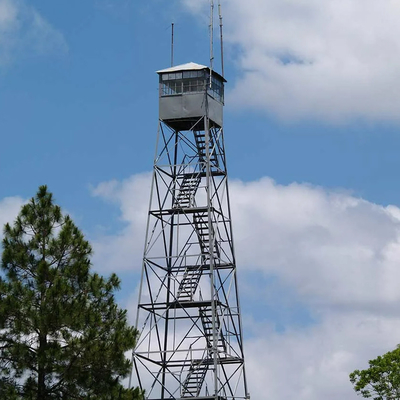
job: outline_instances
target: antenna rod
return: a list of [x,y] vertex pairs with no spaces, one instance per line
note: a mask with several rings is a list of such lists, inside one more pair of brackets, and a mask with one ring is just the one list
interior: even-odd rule
[[171,40],[171,67],[173,67],[174,63],[174,23],[171,24],[172,29]]
[[210,89],[211,87],[212,79],[213,63],[214,59],[213,44],[214,24],[214,0],[211,0],[210,5],[211,6],[210,13]]
[[219,16],[220,26],[220,39],[221,57],[221,74],[223,78],[224,76],[224,57],[223,38],[223,25],[222,18],[221,5],[221,1],[219,0],[218,5]]

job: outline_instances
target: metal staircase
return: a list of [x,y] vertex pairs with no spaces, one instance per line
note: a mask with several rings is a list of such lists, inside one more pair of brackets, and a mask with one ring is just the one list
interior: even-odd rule
[[[208,222],[208,213],[205,209],[201,211],[197,211],[193,213],[193,226],[197,236],[200,249],[201,259],[201,265],[196,267],[190,267],[186,269],[180,282],[177,294],[177,299],[179,302],[192,301],[202,275],[202,271],[201,266],[208,266],[210,259],[210,230]],[[219,247],[216,241],[214,240],[213,248],[214,262],[218,262],[220,254]]]
[[194,397],[198,397],[202,388],[208,368],[208,364],[203,362],[205,360],[194,360],[192,364],[189,369],[188,373],[182,387],[182,391],[181,396],[183,398]]
[[[208,222],[208,211],[200,211],[193,214],[193,221],[194,227],[198,237],[199,243],[204,264],[206,264],[209,259],[210,255],[210,230]],[[219,248],[216,241],[214,239],[213,250],[213,254],[217,256],[217,260],[220,255]]]
[[[212,309],[211,305],[200,307],[199,311],[208,350],[206,358],[202,360],[194,360],[190,367],[182,388],[181,398],[198,397],[204,383],[208,368],[213,362],[213,339],[214,341],[213,330]],[[226,355],[226,343],[224,338],[220,329],[220,322],[217,314],[215,317],[215,331],[218,332],[218,340],[216,348],[219,355],[218,357]]]
[[[174,201],[174,208],[188,209],[196,207],[195,200],[195,196],[201,181],[201,174],[199,172],[184,174],[176,193]],[[198,238],[202,261],[202,265],[207,265],[210,257],[210,251],[209,247],[210,237],[210,231],[208,222],[208,214],[205,209],[204,211],[198,211],[193,213],[193,226]],[[180,282],[176,299],[180,302],[184,302],[193,301],[193,297],[199,284],[202,273],[201,269],[197,268],[189,268],[185,270],[182,280]],[[205,135],[204,131],[193,131],[194,135],[200,167],[200,170],[204,172],[205,167],[204,163],[206,156],[206,150]],[[218,158],[215,151],[210,156],[210,160],[216,167],[218,164]],[[214,240],[214,254],[219,256],[219,249]],[[213,140],[210,135],[210,148],[213,148]]]
[[[213,345],[213,328],[212,313],[212,309],[210,305],[205,307],[201,307],[199,311],[201,320],[204,332],[204,337],[206,338],[207,344],[209,351],[212,351]],[[218,315],[215,315],[215,331],[218,332],[218,338],[217,349],[218,353],[222,353],[226,356],[226,342],[221,330],[220,329],[220,321]]]
[[[205,132],[203,131],[194,131],[194,137],[198,152],[199,160],[200,163],[204,163],[206,159],[206,143]],[[214,148],[214,141],[211,135],[210,137],[210,141],[209,145],[210,153],[210,165],[216,167],[218,167],[218,158],[216,152]]]
[[177,301],[182,302],[192,301],[200,280],[202,272],[199,268],[189,268],[185,270],[182,280],[179,285],[177,296]]
[[176,194],[175,197],[174,207],[187,208],[193,207],[195,205],[194,200],[197,190],[201,181],[201,178],[198,173],[193,174],[186,174],[184,175]]

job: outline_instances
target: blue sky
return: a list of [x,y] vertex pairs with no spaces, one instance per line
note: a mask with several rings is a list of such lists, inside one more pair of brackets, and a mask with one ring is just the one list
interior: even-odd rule
[[[261,398],[263,391],[260,382],[269,382],[269,397],[281,400],[295,396],[300,399],[355,399],[346,375],[354,369],[365,367],[366,360],[394,347],[399,342],[394,333],[400,326],[395,304],[399,300],[394,282],[400,277],[396,267],[400,259],[399,218],[400,192],[398,182],[400,138],[398,108],[400,102],[398,45],[400,9],[393,1],[381,0],[379,8],[372,0],[350,0],[322,5],[320,0],[306,0],[300,4],[292,0],[223,0],[225,43],[225,67],[228,93],[225,109],[225,137],[232,191],[239,269],[253,399]],[[208,65],[208,1],[117,0],[65,1],[44,0],[29,3],[24,0],[0,0],[0,223],[13,219],[22,201],[34,195],[38,185],[47,184],[60,205],[71,214],[95,246],[94,266],[106,274],[115,269],[124,280],[120,302],[133,310],[143,239],[149,180],[157,131],[158,83],[155,71],[170,66],[170,23],[175,22],[175,64],[193,61]],[[261,366],[257,356],[261,350],[265,356]],[[292,374],[292,385],[287,385],[287,375]]]
[[[4,174],[0,196],[16,195],[29,196],[40,183],[46,182],[61,201],[80,208],[91,200],[86,187],[104,180],[124,178],[135,172],[148,170],[151,166],[157,121],[157,78],[154,71],[169,65],[170,22],[175,20],[175,59],[177,63],[193,60],[207,64],[208,42],[206,22],[198,17],[185,14],[182,7],[163,4],[159,1],[97,1],[81,3],[43,1],[33,6],[61,37],[60,42],[42,51],[34,51],[28,42],[10,50],[11,61],[2,67],[0,102],[3,111],[1,121],[4,142],[1,163]],[[231,176],[246,180],[255,179],[266,174],[283,183],[295,181],[348,189],[359,195],[384,204],[396,201],[395,175],[400,163],[396,150],[399,139],[396,126],[389,122],[354,121],[335,124],[313,121],[287,122],[276,117],[270,112],[232,109],[228,102],[225,111],[226,131]],[[235,61],[235,49],[226,44],[226,73],[229,89],[241,73]],[[29,35],[29,22],[17,32],[21,37]],[[91,215],[87,223],[95,223],[97,215]],[[17,148],[17,157],[13,151],[3,150]]]

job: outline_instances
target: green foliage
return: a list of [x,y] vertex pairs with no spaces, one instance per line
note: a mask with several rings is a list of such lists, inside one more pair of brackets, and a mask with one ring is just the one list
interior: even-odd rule
[[356,392],[360,394],[365,398],[371,398],[375,400],[396,400],[400,399],[400,345],[396,349],[374,359],[369,361],[369,368],[365,370],[356,370],[350,374],[350,380],[353,385]]
[[95,399],[104,400],[119,399],[126,400],[141,399],[142,395],[139,390],[129,390],[122,387],[120,380],[129,374],[131,364],[123,354],[134,347],[137,331],[127,324],[126,311],[118,308],[113,295],[121,283],[115,273],[106,279],[90,271],[91,247],[69,216],[64,216],[45,186],[41,186],[36,196],[23,206],[13,226],[6,224],[4,228],[2,263],[3,279],[0,275],[0,398],[13,400],[24,399],[50,400],[57,399]]

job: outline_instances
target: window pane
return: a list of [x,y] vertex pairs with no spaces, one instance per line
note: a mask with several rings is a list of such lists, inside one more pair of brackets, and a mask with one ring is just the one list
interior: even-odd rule
[[175,83],[176,83],[175,88],[176,93],[182,93],[182,81],[177,80]]

